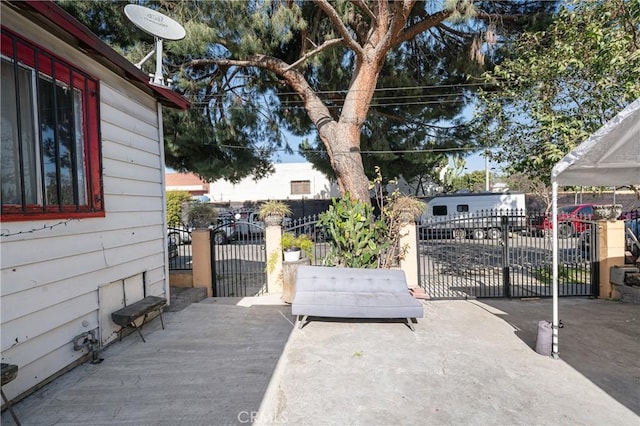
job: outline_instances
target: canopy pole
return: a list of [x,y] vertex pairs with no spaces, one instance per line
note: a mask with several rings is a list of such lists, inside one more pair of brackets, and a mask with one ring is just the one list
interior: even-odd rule
[[553,300],[552,336],[552,355],[554,359],[559,359],[558,344],[558,329],[559,325],[558,304],[558,237],[557,194],[558,196],[558,184],[556,180],[552,180],[552,185],[552,278]]

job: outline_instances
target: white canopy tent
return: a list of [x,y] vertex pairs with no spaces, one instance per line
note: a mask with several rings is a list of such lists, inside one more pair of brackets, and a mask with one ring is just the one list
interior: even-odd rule
[[552,350],[554,359],[558,357],[558,248],[557,197],[558,187],[574,185],[587,186],[607,186],[640,185],[640,99],[637,99],[568,154],[554,166],[551,177],[552,189],[552,217],[553,259],[552,263],[553,275],[552,279],[553,291],[553,331]]

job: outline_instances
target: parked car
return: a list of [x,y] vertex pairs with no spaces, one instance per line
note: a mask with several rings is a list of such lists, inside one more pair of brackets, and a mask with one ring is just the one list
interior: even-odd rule
[[[625,221],[625,250],[635,257],[640,256],[640,215],[636,210],[635,212],[625,213],[618,218]],[[591,236],[591,232],[589,229],[579,235],[579,247],[584,257],[589,257],[591,246],[595,243]]]
[[191,237],[192,227],[183,225],[178,225],[180,226],[169,227],[167,231],[167,236],[173,238],[178,245],[183,244],[191,244]]
[[210,230],[214,231],[213,239],[215,244],[222,245],[220,244],[225,244],[236,239],[237,235],[236,226],[234,218],[225,214],[224,216],[219,216],[216,221],[216,224],[209,227]]
[[[577,205],[569,205],[558,208],[558,238],[566,238],[580,234],[589,228],[588,221],[593,221],[593,204],[581,204]],[[552,218],[550,214],[533,217],[529,224],[531,233],[538,234],[543,234],[551,232],[552,228]]]
[[178,256],[178,245],[177,238],[175,234],[170,234],[167,239],[168,249],[168,255],[170,259]]

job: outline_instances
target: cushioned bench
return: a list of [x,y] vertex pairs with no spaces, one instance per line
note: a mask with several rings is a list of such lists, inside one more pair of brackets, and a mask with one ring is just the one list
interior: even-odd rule
[[[145,340],[141,332],[141,329],[146,322],[148,315],[158,310],[163,330],[164,329],[164,325],[162,317],[162,311],[167,302],[166,298],[157,296],[148,296],[140,300],[116,311],[111,314],[111,317],[114,323],[121,326],[120,330],[118,332],[119,337],[121,340],[123,331],[127,328],[135,328],[144,342]],[[138,327],[136,322],[140,317],[144,317],[142,324]]]
[[410,329],[415,330],[411,322],[424,316],[423,304],[410,295],[403,270],[344,268],[300,265],[297,271],[295,295],[292,304],[292,315],[297,315],[300,329],[309,317],[362,318],[372,319],[393,318],[405,318]]

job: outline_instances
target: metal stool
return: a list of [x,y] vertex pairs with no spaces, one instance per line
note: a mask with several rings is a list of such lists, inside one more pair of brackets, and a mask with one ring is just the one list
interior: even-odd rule
[[[1,363],[1,387],[13,380],[17,377],[18,370],[18,366],[16,365],[5,363]],[[16,425],[20,426],[20,423],[16,415],[13,410],[12,404],[6,397],[3,391],[0,386],[0,392],[3,399]]]

